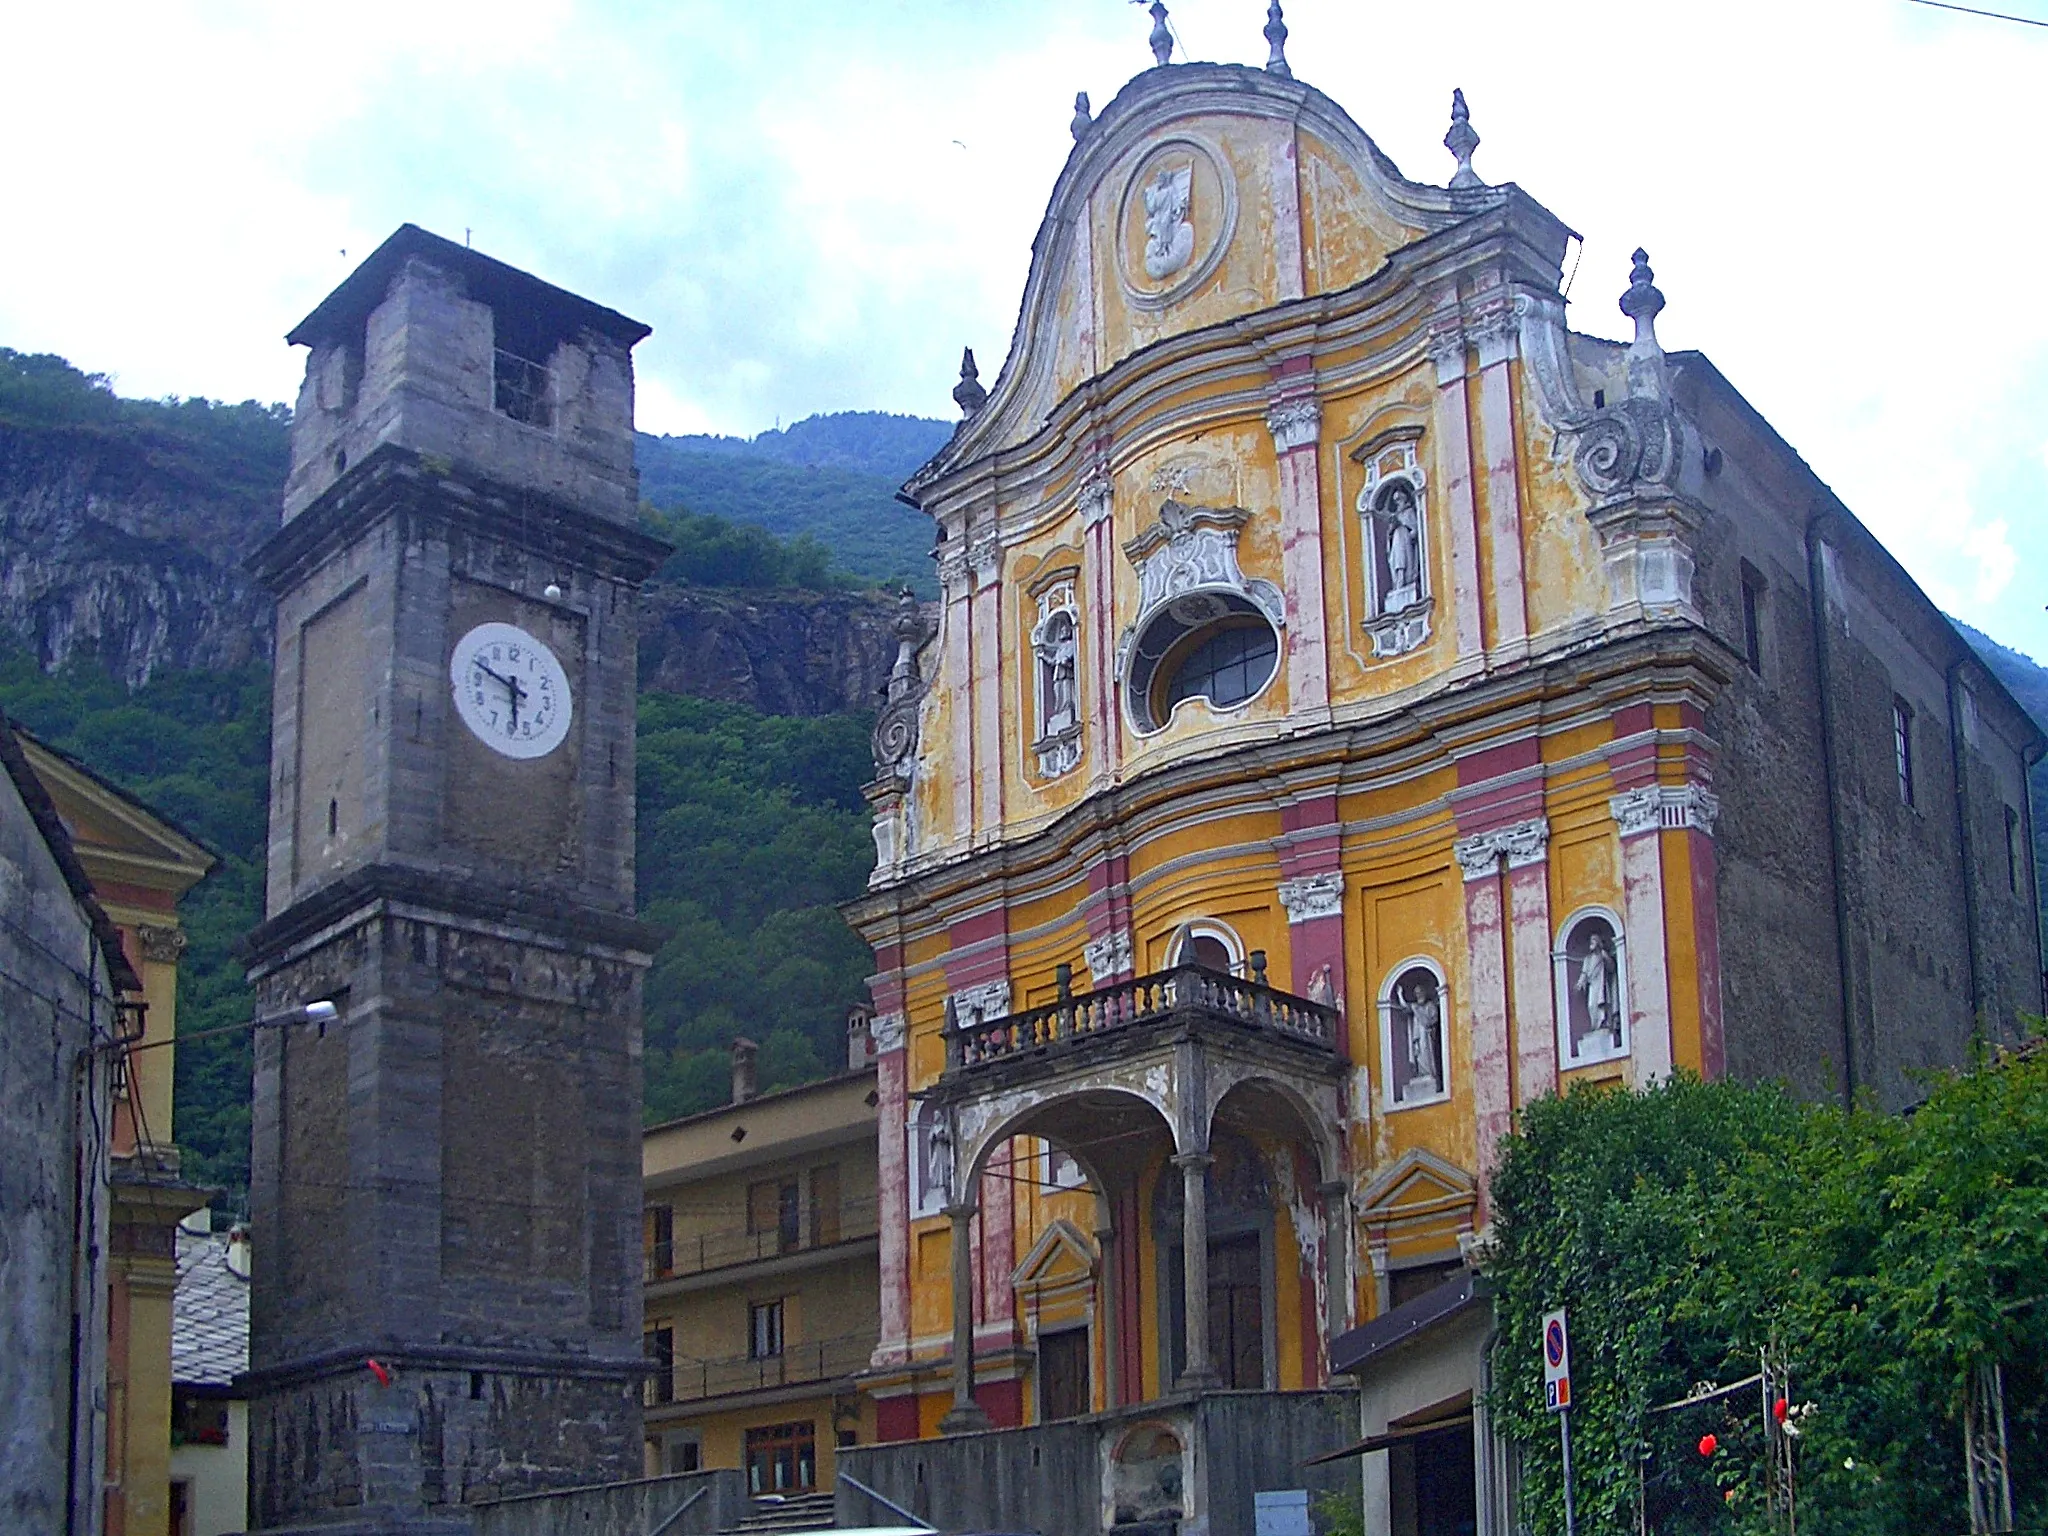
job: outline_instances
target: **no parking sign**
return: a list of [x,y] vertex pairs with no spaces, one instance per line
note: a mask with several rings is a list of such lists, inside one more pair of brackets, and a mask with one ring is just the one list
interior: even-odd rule
[[1551,1411],[1563,1411],[1569,1408],[1571,1401],[1571,1388],[1567,1323],[1565,1310],[1561,1308],[1544,1315],[1542,1322],[1542,1340],[1546,1404]]

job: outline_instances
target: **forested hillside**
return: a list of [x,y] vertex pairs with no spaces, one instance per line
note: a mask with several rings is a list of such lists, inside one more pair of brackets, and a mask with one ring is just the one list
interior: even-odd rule
[[[728,1044],[740,1032],[761,1042],[765,1086],[801,1082],[843,1062],[845,1010],[860,997],[871,957],[834,908],[862,889],[873,853],[860,786],[871,770],[866,707],[894,655],[893,599],[875,589],[881,576],[930,584],[929,523],[892,500],[894,488],[947,434],[940,423],[864,413],[807,421],[757,440],[700,439],[672,452],[648,437],[647,524],[676,547],[643,603],[638,865],[644,914],[668,935],[649,978],[646,1020],[648,1115],[662,1119],[712,1105],[728,1092]],[[0,350],[0,710],[158,808],[221,855],[218,868],[182,905],[191,943],[181,970],[180,1025],[188,1033],[247,1019],[252,1003],[231,948],[260,915],[268,762],[268,607],[241,574],[240,561],[274,526],[288,454],[285,407],[126,399],[61,359]],[[247,1183],[249,1060],[246,1039],[229,1033],[178,1051],[176,1127],[194,1177],[229,1188],[231,1205]],[[165,656],[207,657],[207,666],[168,665]]]
[[[647,692],[640,706],[638,864],[643,915],[667,935],[648,980],[646,1016],[648,1116],[663,1119],[716,1104],[729,1090],[729,1041],[743,1032],[761,1043],[764,1087],[802,1082],[843,1064],[845,1011],[860,997],[871,954],[838,916],[835,904],[861,891],[873,854],[860,786],[871,770],[864,716],[774,717],[734,704]],[[24,652],[0,651],[0,711],[159,809],[221,856],[220,866],[186,898],[181,909],[190,940],[180,976],[180,1033],[233,1024],[249,1017],[253,1002],[231,948],[260,916],[268,773],[269,675],[256,665],[225,673],[166,672],[134,692],[88,664],[45,675]],[[247,1179],[250,1056],[246,1036],[230,1034],[179,1046],[175,1130],[194,1177],[241,1193]]]

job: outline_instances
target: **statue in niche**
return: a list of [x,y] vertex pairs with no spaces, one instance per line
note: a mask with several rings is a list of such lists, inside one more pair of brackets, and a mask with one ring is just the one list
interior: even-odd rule
[[1156,281],[1168,278],[1186,266],[1194,253],[1194,232],[1189,219],[1193,165],[1162,168],[1143,192],[1147,240],[1144,257],[1145,273]]
[[1420,597],[1419,516],[1414,490],[1405,480],[1394,480],[1380,499],[1375,521],[1382,537],[1387,585],[1380,595],[1378,613],[1383,616],[1401,611],[1413,605]]
[[1579,961],[1574,988],[1585,1009],[1586,1027],[1576,1044],[1575,1054],[1584,1054],[1588,1047],[1602,1055],[1617,1053],[1621,1047],[1621,1027],[1618,971],[1613,936],[1603,921],[1592,920],[1583,927],[1590,931],[1584,954]]
[[1405,994],[1397,987],[1397,1011],[1405,1013],[1404,1047],[1408,1072],[1401,1096],[1404,1101],[1438,1095],[1442,1090],[1442,1071],[1441,1008],[1434,979],[1425,973],[1411,973],[1415,978],[1408,983]]
[[949,1116],[941,1112],[934,1116],[927,1139],[925,1174],[925,1189],[928,1201],[934,1198],[941,1208],[951,1204],[953,1195],[953,1136]]
[[1054,613],[1048,622],[1038,648],[1044,703],[1044,735],[1052,736],[1072,728],[1078,719],[1076,676],[1077,647],[1074,622],[1069,613]]

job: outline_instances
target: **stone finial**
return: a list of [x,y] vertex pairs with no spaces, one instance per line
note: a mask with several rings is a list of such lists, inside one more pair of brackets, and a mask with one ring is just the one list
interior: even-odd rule
[[982,407],[988,398],[987,392],[979,383],[977,366],[971,347],[963,350],[959,381],[952,392],[952,397],[961,410],[964,417],[973,417]]
[[1460,87],[1454,90],[1451,112],[1451,125],[1443,141],[1447,149],[1456,157],[1457,167],[1448,185],[1454,189],[1476,188],[1486,185],[1471,165],[1472,156],[1482,140],[1470,124],[1468,107]]
[[1264,67],[1267,71],[1286,78],[1293,76],[1285,56],[1285,45],[1289,32],[1284,20],[1280,0],[1271,0],[1263,33],[1269,44],[1269,57]]
[[1074,114],[1070,124],[1070,131],[1076,142],[1082,138],[1092,123],[1090,100],[1086,91],[1076,93],[1074,105]]
[[1666,302],[1662,292],[1653,285],[1654,273],[1649,264],[1646,250],[1639,246],[1633,253],[1629,287],[1618,302],[1620,310],[1635,323],[1635,336],[1627,354],[1631,396],[1659,398],[1663,395],[1664,369],[1664,352],[1655,330],[1655,321]]
[[[1157,65],[1163,66],[1169,63],[1173,47],[1173,37],[1168,25],[1168,10],[1161,0],[1153,0],[1149,11],[1153,24],[1148,40]],[[1134,4],[1143,0],[1133,0]]]

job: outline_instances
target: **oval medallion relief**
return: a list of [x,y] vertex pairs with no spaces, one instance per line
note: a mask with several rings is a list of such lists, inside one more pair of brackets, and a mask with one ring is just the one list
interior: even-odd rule
[[1127,182],[1120,201],[1118,267],[1121,286],[1134,308],[1159,311],[1187,295],[1214,272],[1229,246],[1238,210],[1234,182],[1216,149],[1191,137],[1176,136],[1158,143],[1140,159]]

